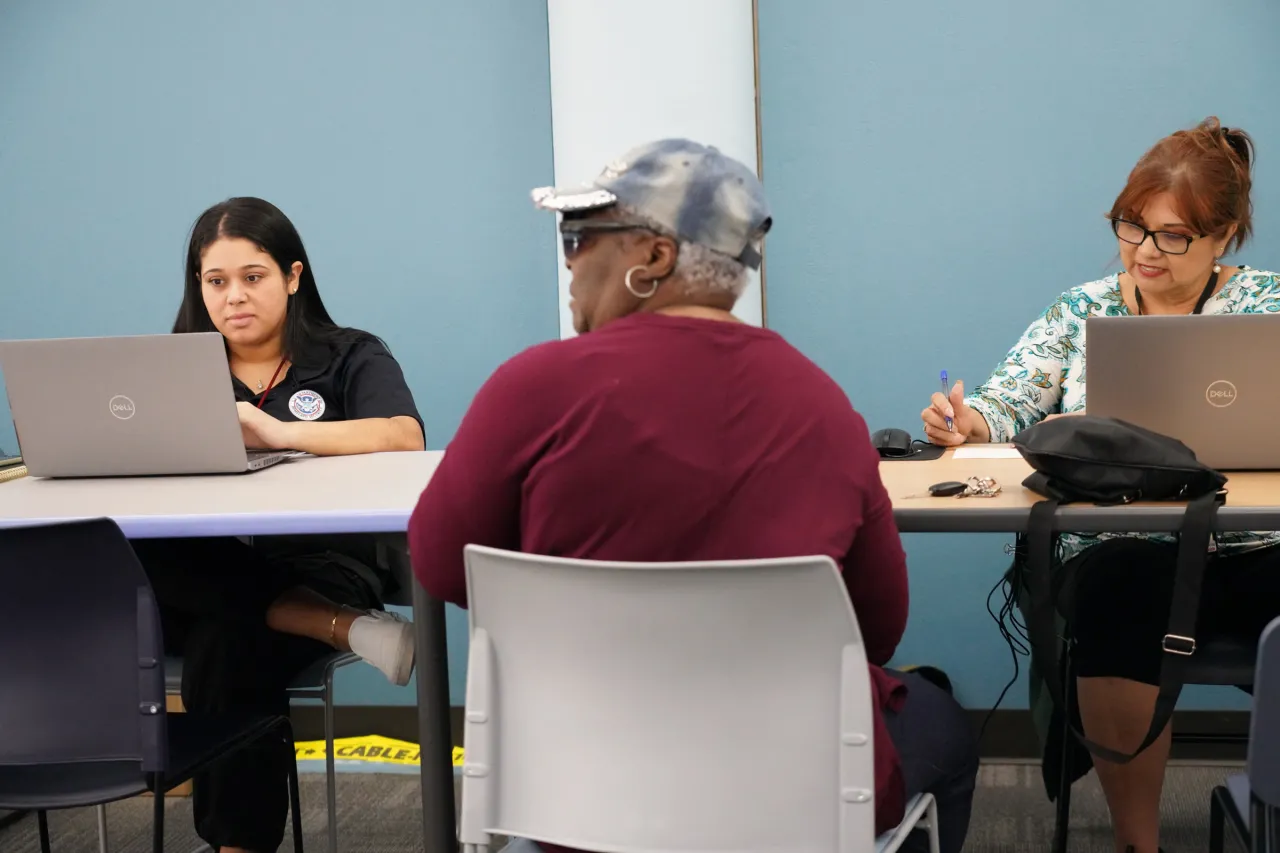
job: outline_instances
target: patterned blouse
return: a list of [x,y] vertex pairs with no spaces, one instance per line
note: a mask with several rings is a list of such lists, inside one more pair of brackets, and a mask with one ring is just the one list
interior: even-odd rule
[[[1118,273],[1066,291],[1030,326],[988,380],[966,399],[967,404],[981,414],[988,424],[992,442],[1000,443],[1053,414],[1085,411],[1086,402],[1085,318],[1096,315],[1125,316],[1130,314],[1122,295]],[[1203,314],[1280,313],[1280,274],[1242,267],[1205,303]],[[1216,546],[1235,553],[1280,544],[1280,532],[1219,533]],[[1062,556],[1064,560],[1102,539],[1124,534],[1102,534],[1087,536],[1063,535]],[[1149,538],[1172,542],[1173,538],[1164,534],[1150,534]]]

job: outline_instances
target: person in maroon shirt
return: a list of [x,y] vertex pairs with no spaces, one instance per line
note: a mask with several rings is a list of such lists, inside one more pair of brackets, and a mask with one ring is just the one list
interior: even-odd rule
[[751,170],[714,149],[684,140],[666,140],[638,148],[607,168],[592,186],[575,191],[535,190],[535,204],[559,212],[577,338],[534,346],[503,364],[479,391],[412,516],[408,534],[415,573],[430,594],[466,607],[463,547],[474,544],[560,557],[626,561],[728,560],[827,554],[839,564],[865,640],[875,701],[876,831],[884,831],[901,821],[906,798],[926,790],[937,796],[943,851],[960,851],[967,830],[977,764],[975,741],[962,709],[947,693],[916,675],[885,671],[906,626],[908,595],[905,558],[865,423],[833,380],[776,333],[741,322],[730,312],[760,260],[760,244],[771,223],[762,188]]

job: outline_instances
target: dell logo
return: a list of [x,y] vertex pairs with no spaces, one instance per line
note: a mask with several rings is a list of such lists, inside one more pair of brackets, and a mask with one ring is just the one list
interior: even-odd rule
[[133,417],[136,412],[135,405],[132,399],[123,395],[116,395],[109,400],[109,411],[115,417],[122,420],[127,420]]
[[1233,404],[1236,400],[1237,390],[1232,382],[1225,380],[1218,380],[1209,385],[1206,391],[1206,400],[1210,405],[1220,408],[1224,408]]

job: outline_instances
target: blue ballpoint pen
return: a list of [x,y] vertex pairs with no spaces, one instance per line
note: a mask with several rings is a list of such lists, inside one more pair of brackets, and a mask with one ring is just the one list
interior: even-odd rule
[[[950,387],[947,373],[944,369],[940,374],[943,397],[949,399]],[[949,431],[954,433],[954,428],[952,418],[944,416],[945,421]]]

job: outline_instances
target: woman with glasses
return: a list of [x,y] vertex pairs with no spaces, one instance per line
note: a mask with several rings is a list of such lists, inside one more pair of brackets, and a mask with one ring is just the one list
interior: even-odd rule
[[[900,822],[907,798],[926,791],[936,796],[942,853],[959,853],[967,830],[977,768],[976,743],[963,711],[951,696],[918,674],[885,670],[906,625],[908,598],[905,558],[865,423],[838,385],[775,332],[738,321],[731,310],[761,260],[761,242],[771,222],[762,186],[750,169],[711,148],[684,140],[665,140],[633,150],[583,190],[535,190],[535,204],[560,213],[577,337],[532,348],[503,364],[479,391],[417,507],[408,530],[416,577],[436,597],[467,606],[463,551],[467,543],[570,558],[647,562],[745,559],[826,554],[839,565],[867,647],[874,702],[875,821],[882,831]],[[524,839],[507,850],[537,850]]]
[[[939,392],[922,414],[926,436],[936,444],[952,446],[968,442],[1006,442],[1022,430],[1051,417],[1084,413],[1086,405],[1085,318],[1095,315],[1119,316],[1280,312],[1280,275],[1222,261],[1241,246],[1251,234],[1251,139],[1243,130],[1223,127],[1211,117],[1192,130],[1177,132],[1159,141],[1140,159],[1108,214],[1124,271],[1067,291],[1034,321],[987,382],[966,397],[960,382],[945,396]],[[1062,557],[1079,581],[1072,627],[1080,713],[1086,735],[1095,742],[1127,753],[1138,746],[1147,732],[1157,691],[1175,567],[1176,543],[1170,536],[1062,536]],[[1201,633],[1235,635],[1253,643],[1280,607],[1280,533],[1225,533],[1218,535],[1216,564],[1205,576],[1200,617]],[[1126,765],[1094,760],[1112,816],[1118,850],[1154,853],[1158,850],[1159,804],[1170,739],[1168,730],[1149,748]]]

